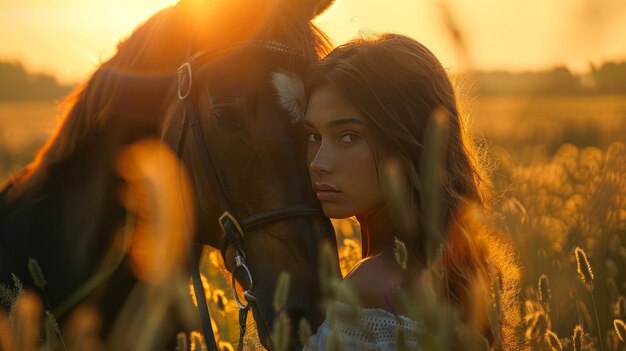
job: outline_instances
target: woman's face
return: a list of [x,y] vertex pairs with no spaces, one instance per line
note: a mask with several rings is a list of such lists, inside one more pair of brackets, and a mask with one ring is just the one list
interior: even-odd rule
[[327,84],[316,88],[312,93],[309,100],[305,120],[308,138],[308,163],[313,186],[326,216],[333,218],[345,218],[353,216],[363,218],[384,203],[384,197],[377,174],[377,169],[361,112],[345,98],[334,86]]

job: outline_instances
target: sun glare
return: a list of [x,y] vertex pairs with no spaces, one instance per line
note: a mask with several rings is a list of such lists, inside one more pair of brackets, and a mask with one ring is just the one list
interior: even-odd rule
[[0,60],[21,62],[29,71],[53,73],[62,83],[72,83],[82,80],[84,76],[113,54],[118,42],[124,39],[141,23],[161,9],[175,4],[177,0],[135,0],[131,1],[113,0],[27,0],[19,3],[0,0],[0,35],[3,39],[3,43],[0,47]]
[[[484,0],[469,2],[461,0],[446,0],[454,26],[462,31],[467,49],[466,54],[477,69],[539,70],[562,64],[576,71],[587,71],[590,62],[597,64],[610,60],[620,60],[624,57],[625,37],[621,19],[626,13],[626,6],[619,1],[605,7],[581,2],[575,6],[566,0],[545,1],[530,0],[522,5],[511,3],[496,5]],[[0,0],[0,39],[0,61],[20,62],[31,71],[52,73],[64,83],[74,83],[81,80],[100,63],[112,55],[118,42],[128,36],[134,28],[160,9],[176,4],[178,0]],[[326,32],[335,44],[340,44],[356,36],[379,32],[398,32],[414,37],[429,47],[441,59],[445,66],[455,68],[458,64],[457,51],[450,41],[449,22],[442,21],[441,7],[429,1],[393,0],[384,4],[359,0],[338,0],[314,22]],[[208,6],[215,0],[185,0]]]

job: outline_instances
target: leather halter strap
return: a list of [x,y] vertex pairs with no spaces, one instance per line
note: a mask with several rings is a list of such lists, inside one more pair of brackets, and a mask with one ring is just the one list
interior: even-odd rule
[[[217,169],[208,150],[202,130],[197,109],[198,89],[195,89],[195,72],[205,69],[217,55],[250,48],[290,57],[303,55],[281,43],[273,41],[250,40],[243,42],[237,43],[225,49],[201,52],[193,56],[190,60],[179,67],[178,72],[178,96],[184,103],[184,111],[175,151],[182,160],[184,141],[187,129],[191,129],[204,174],[208,180],[213,194],[223,214],[219,219],[223,234],[220,244],[221,255],[226,263],[226,250],[230,245],[236,252],[236,265],[232,270],[234,285],[234,278],[237,268],[242,267],[249,278],[249,287],[244,294],[247,304],[241,302],[233,285],[235,299],[240,308],[240,349],[242,349],[245,330],[245,321],[249,304],[256,304],[256,298],[252,292],[253,280],[250,271],[246,265],[243,244],[244,233],[256,231],[266,226],[296,217],[313,216],[323,216],[321,209],[302,204],[273,209],[253,214],[238,221],[233,215],[233,210]],[[193,281],[201,317],[206,344],[210,348],[216,348],[216,345],[197,263],[200,253],[193,249],[191,239],[187,237]]]

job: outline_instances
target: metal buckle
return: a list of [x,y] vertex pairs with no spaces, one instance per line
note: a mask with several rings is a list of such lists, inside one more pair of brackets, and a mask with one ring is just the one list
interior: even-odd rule
[[191,66],[189,62],[186,62],[180,66],[177,71],[178,73],[178,99],[182,100],[186,99],[189,95],[191,90],[192,82],[192,71]]
[[220,217],[218,220],[222,229],[224,233],[226,232],[224,224],[225,224],[226,220],[229,220],[234,224],[242,238],[243,240],[244,234],[244,233],[239,223],[234,216],[227,211],[225,211]]

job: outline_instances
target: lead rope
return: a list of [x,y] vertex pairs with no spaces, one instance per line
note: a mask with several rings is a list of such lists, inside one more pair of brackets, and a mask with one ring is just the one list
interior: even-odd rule
[[248,305],[244,308],[240,308],[239,313],[239,322],[240,332],[238,348],[239,351],[243,351],[244,345],[244,338],[246,330],[247,318],[248,313],[249,309],[249,305]]

